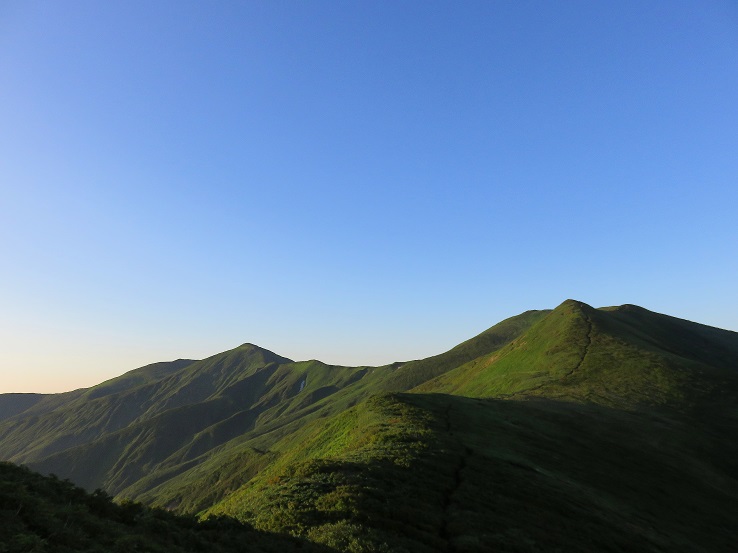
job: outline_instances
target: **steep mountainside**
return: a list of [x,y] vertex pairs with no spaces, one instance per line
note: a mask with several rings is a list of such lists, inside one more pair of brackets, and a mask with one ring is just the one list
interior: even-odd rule
[[445,353],[430,358],[378,367],[337,367],[314,361],[295,362],[250,344],[197,362],[183,360],[145,367],[90,389],[37,398],[0,398],[9,416],[0,421],[0,457],[72,479],[75,483],[180,512],[230,515],[268,531],[288,532],[342,551],[732,551],[729,530],[738,498],[738,450],[731,439],[738,429],[738,334],[655,313],[630,305],[598,309],[569,299],[554,310],[530,311],[506,320]]

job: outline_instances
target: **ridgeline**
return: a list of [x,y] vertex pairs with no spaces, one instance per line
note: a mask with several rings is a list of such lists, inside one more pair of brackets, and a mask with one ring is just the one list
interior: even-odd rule
[[[35,528],[24,516],[16,495],[44,502],[44,493],[61,488],[87,508],[108,493],[121,503],[103,505],[113,521],[99,524],[123,524],[118,509],[138,509],[142,520],[182,529],[195,544],[215,522],[260,538],[239,537],[258,551],[273,544],[339,551],[441,552],[446,551],[589,552],[596,551],[733,552],[738,495],[738,446],[732,438],[738,429],[738,334],[663,315],[630,305],[597,309],[570,299],[553,310],[530,311],[506,320],[445,353],[430,358],[375,367],[339,367],[315,361],[296,362],[249,343],[201,361],[183,360],[146,366],[89,389],[54,395],[0,394],[0,458],[58,478],[52,480],[2,464],[3,515],[10,523],[5,543],[50,543],[57,530]],[[88,551],[97,538],[81,529],[86,538],[63,545],[70,551]],[[231,545],[215,543],[200,550],[225,551]],[[154,550],[167,542],[148,542],[145,531],[140,538]],[[96,494],[87,495],[63,478]],[[192,526],[196,515],[206,526]],[[17,484],[23,477],[37,484]]]

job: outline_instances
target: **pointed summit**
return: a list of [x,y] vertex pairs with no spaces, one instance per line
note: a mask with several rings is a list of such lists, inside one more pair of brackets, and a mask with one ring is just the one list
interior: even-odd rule
[[596,311],[596,309],[584,302],[579,300],[573,299],[567,299],[554,309],[554,311],[559,310],[563,310],[571,312],[574,311],[579,311],[589,313]]

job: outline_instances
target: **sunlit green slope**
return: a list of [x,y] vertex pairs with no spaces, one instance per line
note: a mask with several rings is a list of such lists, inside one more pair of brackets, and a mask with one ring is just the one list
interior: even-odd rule
[[498,351],[471,361],[417,387],[417,391],[450,393],[472,397],[527,397],[538,396],[574,401],[584,401],[631,409],[642,405],[667,406],[681,411],[723,403],[727,409],[734,409],[738,398],[735,393],[738,383],[738,334],[654,313],[629,305],[598,310],[580,302],[569,300],[531,327],[527,332]]
[[507,319],[499,323],[475,337],[460,344],[447,352],[425,359],[395,364],[396,369],[383,383],[383,387],[388,391],[401,391],[408,390],[437,376],[441,375],[466,363],[496,352],[520,336],[532,326],[549,314],[551,310],[535,311],[531,310]]

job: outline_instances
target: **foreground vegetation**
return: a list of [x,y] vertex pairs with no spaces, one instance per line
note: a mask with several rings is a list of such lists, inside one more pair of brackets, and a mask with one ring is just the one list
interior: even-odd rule
[[403,394],[376,397],[323,424],[318,424],[284,457],[205,514],[227,514],[265,530],[287,532],[349,552],[380,551],[430,552],[435,551],[587,552],[598,551],[734,551],[735,506],[738,494],[736,463],[724,457],[738,453],[734,443],[723,449],[685,422],[656,415],[625,412],[599,406],[541,400],[523,401],[478,400],[444,395]]
[[50,552],[123,552],[138,551],[154,553],[177,552],[210,552],[221,553],[236,552],[273,553],[296,551],[330,552],[329,549],[282,535],[274,535],[257,531],[247,525],[225,517],[212,518],[202,523],[192,516],[178,516],[160,509],[151,509],[132,502],[114,503],[108,495],[99,490],[90,494],[68,481],[39,475],[24,468],[7,463],[0,464],[0,553]]

